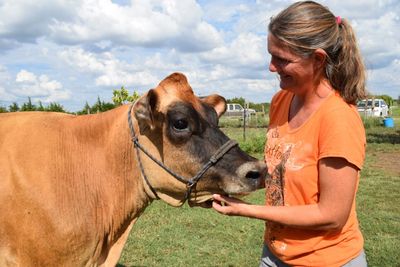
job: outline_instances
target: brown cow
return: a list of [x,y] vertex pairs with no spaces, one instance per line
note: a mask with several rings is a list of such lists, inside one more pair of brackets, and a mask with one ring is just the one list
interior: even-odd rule
[[218,118],[225,111],[226,105],[225,100],[217,95],[200,98],[195,96],[184,75],[175,72],[162,81],[156,88],[151,90],[132,106],[126,105],[101,114],[81,116],[56,113],[33,112],[0,114],[0,266],[113,266],[117,263],[126,240],[134,222],[154,199],[159,198],[174,206],[181,206],[187,199],[190,205],[209,205],[212,193],[233,194],[250,192],[264,186],[265,165],[244,153],[217,128]]

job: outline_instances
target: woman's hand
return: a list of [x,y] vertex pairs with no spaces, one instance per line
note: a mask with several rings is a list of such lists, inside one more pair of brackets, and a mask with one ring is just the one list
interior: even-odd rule
[[239,199],[226,196],[223,196],[218,194],[214,194],[213,197],[214,200],[212,206],[216,211],[222,214],[232,216],[246,216],[245,211],[247,206],[251,205]]

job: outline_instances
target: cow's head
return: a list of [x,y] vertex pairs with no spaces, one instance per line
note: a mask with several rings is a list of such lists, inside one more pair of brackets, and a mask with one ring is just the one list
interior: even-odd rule
[[[218,95],[212,95],[201,98],[195,96],[185,76],[179,73],[174,73],[163,80],[156,88],[149,91],[137,101],[132,111],[137,121],[137,127],[140,144],[151,154],[180,176],[190,179],[207,163],[212,155],[230,139],[218,128],[218,119],[226,111],[226,102],[224,98]],[[243,152],[238,146],[234,146],[214,165],[207,170],[193,189],[189,198],[189,205],[209,204],[213,193],[228,194],[232,195],[248,193],[264,186],[264,180],[266,173],[266,167],[263,162],[259,161]],[[157,165],[148,157],[141,152],[141,159],[146,176],[159,197],[166,202],[174,206],[179,206],[183,204],[187,190],[187,186]],[[147,185],[145,190],[149,191]]]

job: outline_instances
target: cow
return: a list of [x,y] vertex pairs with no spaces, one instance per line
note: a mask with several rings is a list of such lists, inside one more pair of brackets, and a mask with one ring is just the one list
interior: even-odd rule
[[173,73],[160,82],[155,88],[151,89],[132,105],[127,104],[103,113],[79,116],[70,114],[35,112],[21,112],[0,114],[0,266],[115,266],[134,223],[153,200],[160,199],[173,206],[180,206],[187,201],[190,206],[210,207],[213,193],[233,195],[247,193],[263,187],[267,168],[264,163],[246,154],[218,128],[218,120],[226,108],[226,100],[218,95],[197,98],[183,73]]

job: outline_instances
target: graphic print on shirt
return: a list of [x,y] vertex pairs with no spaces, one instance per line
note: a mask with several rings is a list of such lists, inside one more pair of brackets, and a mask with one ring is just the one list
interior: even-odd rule
[[303,157],[304,153],[312,148],[311,144],[304,143],[301,141],[293,142],[288,135],[284,136],[281,135],[278,127],[271,127],[267,133],[267,141],[264,152],[266,161],[268,168],[268,172],[270,176],[266,181],[266,204],[273,206],[278,206],[287,205],[284,200],[285,190],[286,170],[297,171],[304,167],[304,161]]
[[270,175],[269,179],[266,180],[266,200],[268,205],[275,206],[280,206],[284,205],[284,195],[285,173],[285,165],[290,155],[292,149],[291,145],[284,148],[281,146],[286,146],[281,143],[275,142],[280,139],[279,137],[279,133],[277,128],[271,128],[267,133],[268,142],[265,148],[265,155],[267,160],[268,172]]
[[[266,204],[272,206],[279,206],[290,205],[285,202],[285,175],[287,170],[294,171],[304,168],[301,158],[302,150],[307,149],[308,146],[301,141],[294,143],[286,136],[281,136],[278,127],[271,127],[267,133],[267,143],[265,149],[265,156],[270,176],[266,181]],[[271,233],[276,233],[284,231],[284,226],[277,223],[267,222],[267,230],[269,233],[269,242],[272,247],[279,251],[283,251],[287,249],[287,244],[276,239],[276,237]]]
[[285,202],[284,201],[284,196],[285,174],[285,165],[289,157],[291,150],[291,146],[282,154],[282,158],[279,164],[275,166],[274,170],[270,175],[270,179],[267,179],[266,183],[267,199],[269,205],[274,206],[283,206]]

